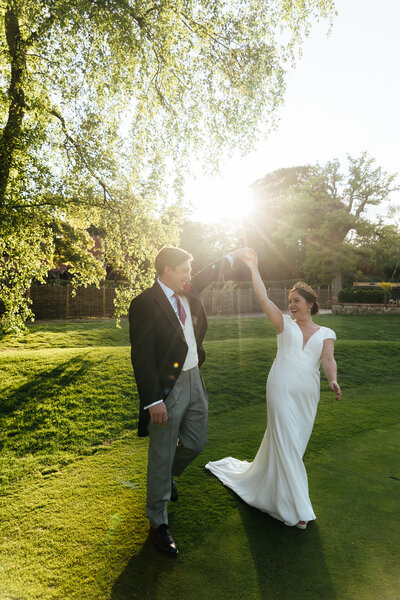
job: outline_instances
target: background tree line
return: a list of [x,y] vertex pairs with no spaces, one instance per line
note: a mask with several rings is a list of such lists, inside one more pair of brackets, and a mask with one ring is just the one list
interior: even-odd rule
[[258,254],[261,275],[266,281],[305,279],[315,284],[332,285],[336,294],[343,285],[351,285],[354,280],[369,279],[399,281],[400,232],[393,215],[393,223],[389,224],[381,219],[370,219],[367,210],[389,200],[392,192],[396,191],[395,176],[388,174],[365,153],[358,158],[348,157],[347,171],[343,173],[338,160],[332,160],[323,166],[311,165],[275,170],[251,185],[252,208],[247,218],[236,229],[197,224],[187,221],[183,225],[181,241],[195,256],[199,267],[214,259],[218,254],[243,243],[255,248]]

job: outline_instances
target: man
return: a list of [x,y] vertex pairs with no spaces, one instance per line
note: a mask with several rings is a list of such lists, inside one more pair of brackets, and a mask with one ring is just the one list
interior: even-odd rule
[[207,329],[207,319],[200,297],[201,291],[213,281],[220,279],[230,272],[233,260],[239,257],[246,249],[238,250],[208,266],[191,279],[191,262],[193,257],[187,251],[174,247],[163,247],[154,260],[158,278],[152,287],[143,292],[132,301],[129,312],[130,336],[132,347],[131,355],[140,401],[139,436],[150,435],[147,476],[147,512],[150,524],[150,537],[155,547],[171,556],[176,556],[178,552],[176,545],[169,531],[167,507],[169,501],[179,499],[173,477],[179,476],[190,462],[204,449],[207,441],[207,422],[208,402],[206,392],[199,368],[206,358],[202,343]]

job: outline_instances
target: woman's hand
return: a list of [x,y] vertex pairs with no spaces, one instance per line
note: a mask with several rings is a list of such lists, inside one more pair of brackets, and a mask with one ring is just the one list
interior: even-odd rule
[[329,386],[332,392],[333,392],[336,394],[336,398],[334,399],[338,400],[341,396],[341,391],[340,387],[336,381],[333,381],[329,383]]
[[257,254],[254,249],[248,248],[246,249],[247,253],[243,260],[248,266],[253,265],[257,268],[258,268],[258,259]]
[[257,268],[258,264],[257,253],[251,248],[245,247],[230,253],[234,259],[239,259],[243,261],[249,268],[253,266]]

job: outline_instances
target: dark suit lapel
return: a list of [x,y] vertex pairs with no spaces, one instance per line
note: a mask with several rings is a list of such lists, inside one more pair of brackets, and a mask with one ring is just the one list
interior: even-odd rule
[[196,305],[196,300],[195,300],[189,296],[186,296],[189,304],[194,331],[196,331],[197,326],[198,322],[198,311]]
[[184,340],[183,331],[176,314],[163,290],[156,280],[154,284],[152,289],[154,293],[157,302],[162,309],[166,317],[180,334]]
[[199,333],[203,330],[206,320],[206,316],[205,311],[200,299],[195,295],[191,292],[185,294],[189,304],[191,313],[192,321],[193,326],[196,339],[198,339]]

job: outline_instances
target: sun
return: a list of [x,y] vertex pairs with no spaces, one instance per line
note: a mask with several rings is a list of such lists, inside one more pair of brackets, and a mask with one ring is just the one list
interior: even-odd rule
[[252,204],[248,188],[249,184],[248,181],[240,180],[236,177],[230,176],[231,177],[215,178],[199,177],[188,182],[185,187],[185,197],[188,207],[188,216],[190,220],[213,224],[216,223],[234,223],[239,224],[249,214]]

